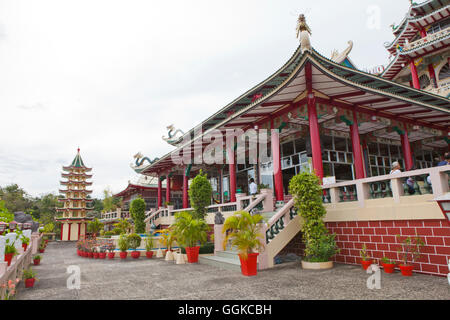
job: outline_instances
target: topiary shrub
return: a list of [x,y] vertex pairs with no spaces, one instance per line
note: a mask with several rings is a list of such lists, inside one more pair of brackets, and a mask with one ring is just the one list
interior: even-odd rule
[[294,196],[294,206],[298,209],[299,213],[303,219],[302,231],[305,242],[304,260],[310,262],[327,262],[334,255],[339,252],[335,240],[335,234],[330,234],[323,221],[323,216],[327,213],[322,202],[322,190],[319,179],[314,173],[302,172],[291,179],[289,186],[289,192]]
[[127,238],[128,248],[135,250],[140,246],[142,240],[140,236],[138,234],[134,233],[132,234],[130,234]]
[[193,209],[194,207],[194,212],[193,216],[197,219],[204,219],[206,215],[206,207],[210,205],[211,201],[212,193],[212,188],[206,174],[203,174],[200,169],[200,173],[193,179],[191,184],[189,188],[189,194],[190,202]]
[[138,233],[145,233],[145,209],[146,205],[144,199],[140,198],[139,198],[132,200],[130,207],[130,213],[135,225],[135,232]]

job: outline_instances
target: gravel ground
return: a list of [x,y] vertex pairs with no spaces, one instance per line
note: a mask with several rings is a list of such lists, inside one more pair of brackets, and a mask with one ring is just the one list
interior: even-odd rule
[[[39,280],[32,289],[25,289],[23,281],[19,284],[17,300],[33,300],[48,299],[52,300],[127,299],[176,299],[189,300],[200,299],[207,300],[211,299],[228,300],[251,299],[319,300],[324,299],[366,300],[395,299],[403,300],[416,299],[433,299],[450,300],[450,287],[447,278],[418,274],[411,277],[404,277],[398,272],[391,274],[381,273],[381,289],[369,290],[366,285],[367,278],[371,275],[365,273],[360,267],[340,264],[336,264],[334,269],[320,271],[302,270],[298,262],[285,263],[270,270],[260,271],[256,277],[244,277],[239,273],[199,264],[176,265],[161,259],[150,259],[142,258],[135,260],[127,257],[126,261],[89,259],[77,256],[75,243],[50,242],[39,266],[33,267]],[[69,290],[66,285],[68,276],[67,269],[70,265],[79,266],[81,271],[81,288]]]

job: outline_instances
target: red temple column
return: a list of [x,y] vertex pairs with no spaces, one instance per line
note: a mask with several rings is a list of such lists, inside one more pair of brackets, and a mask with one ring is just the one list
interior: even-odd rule
[[188,198],[188,176],[186,172],[185,172],[183,176],[183,208],[187,208],[189,207]]
[[68,226],[68,241],[72,240],[71,239],[71,225],[72,225],[69,221]]
[[412,169],[413,165],[413,160],[410,143],[409,141],[408,134],[407,130],[405,129],[403,134],[400,135],[401,139],[402,149],[404,158],[405,166],[405,171],[408,171]]
[[310,92],[308,99],[308,114],[310,134],[312,152],[312,156],[313,168],[317,176],[322,180],[323,176],[323,171],[322,154],[320,140],[319,126],[316,107],[315,97]]
[[168,171],[166,178],[166,202],[170,202],[171,201],[170,192],[170,180],[169,173]]
[[437,88],[437,80],[434,68],[432,63],[431,62],[428,66],[428,70],[431,82],[432,82],[433,87]]
[[350,127],[350,132],[352,144],[355,173],[356,180],[357,179],[361,179],[365,178],[363,158],[361,148],[357,118],[356,111],[353,110],[353,123]]
[[81,223],[77,223],[78,229],[78,240],[80,240],[81,228]]
[[227,152],[229,167],[229,177],[230,185],[229,187],[230,191],[230,202],[235,202],[236,200],[236,167],[235,160],[234,147],[232,142],[230,145],[227,145]]
[[61,232],[60,239],[62,242],[63,238],[64,224],[62,221],[61,226]]
[[160,209],[158,208],[162,207],[162,184],[161,177],[158,176],[158,181],[157,198],[157,209]]
[[412,79],[413,87],[416,89],[420,89],[420,84],[418,75],[416,66],[413,59],[410,62],[410,66]]
[[275,196],[277,201],[284,201],[283,182],[282,174],[281,159],[280,149],[279,134],[279,130],[273,128],[273,122],[272,120],[271,141],[272,159],[274,180]]

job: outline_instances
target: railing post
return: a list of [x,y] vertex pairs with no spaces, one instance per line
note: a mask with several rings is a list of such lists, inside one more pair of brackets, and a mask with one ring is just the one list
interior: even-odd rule
[[237,211],[243,210],[242,202],[241,197],[245,196],[243,195],[245,194],[238,193],[237,192],[235,196],[236,198],[236,207]]
[[365,205],[365,200],[369,198],[369,193],[370,195],[369,189],[369,185],[359,180],[357,180],[356,183],[356,194],[358,202],[360,207],[364,207]]
[[394,202],[399,203],[400,201],[400,197],[404,195],[404,191],[403,187],[402,180],[401,178],[392,178],[390,181],[391,184],[392,196],[394,200]]
[[449,191],[448,181],[449,177],[447,173],[443,171],[441,171],[437,170],[443,167],[435,167],[437,168],[432,168],[430,175],[431,184],[434,196],[439,196]]
[[260,239],[262,244],[265,248],[266,249],[259,253],[258,258],[258,270],[262,270],[267,269],[272,266],[273,266],[273,262],[270,264],[268,251],[267,248],[266,234],[267,228],[265,224],[262,224],[261,226],[260,233],[264,236]]
[[338,203],[339,201],[339,189],[335,187],[331,187],[330,189],[329,187],[330,197],[330,203]]
[[[224,235],[222,232],[223,228],[223,224],[214,224],[214,254],[217,254],[217,251],[223,251],[223,245]],[[220,248],[221,250],[218,249]]]

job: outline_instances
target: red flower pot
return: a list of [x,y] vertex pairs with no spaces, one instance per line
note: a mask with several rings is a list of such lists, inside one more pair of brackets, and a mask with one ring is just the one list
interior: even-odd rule
[[27,249],[28,244],[22,243],[23,250],[26,251]]
[[106,257],[106,252],[100,252],[99,255],[100,260],[101,259],[105,259]]
[[151,259],[153,255],[153,251],[147,251],[146,253],[146,257],[150,259],[150,257]]
[[96,259],[100,258],[99,257],[99,253],[98,252],[94,252],[93,254],[93,258]]
[[125,252],[120,252],[120,253],[119,255],[121,259],[126,259],[127,255],[127,254],[126,250]]
[[388,264],[382,263],[383,269],[384,267],[384,272],[387,273],[392,273],[394,272],[395,264]]
[[414,267],[411,265],[399,265],[400,270],[403,276],[412,276],[412,272]]
[[34,265],[39,265],[40,263],[40,259],[34,259],[33,262]]
[[136,251],[132,251],[131,253],[131,257],[135,259],[138,259],[140,256],[140,252],[135,250]]
[[45,249],[39,249],[40,254],[41,253],[44,253],[45,251]]
[[82,251],[80,253],[81,257],[85,257],[86,256],[86,252]]
[[8,263],[8,266],[10,266],[12,259],[12,258],[14,254],[12,253],[6,254],[5,252],[5,256],[4,260]]
[[200,246],[197,246],[193,247],[187,247],[185,248],[187,256],[188,262],[189,263],[197,263],[198,261],[199,252]]
[[93,252],[88,252],[88,258],[93,258]]
[[366,260],[368,261],[361,260],[361,264],[364,270],[368,270],[366,269],[374,262],[371,260]]
[[243,275],[248,276],[256,276],[257,274],[257,259],[258,253],[249,253],[247,257],[247,259],[243,259],[239,253],[239,255],[241,266],[241,271]]
[[115,252],[109,252],[108,255],[108,259],[113,259],[115,256]]
[[48,244],[49,240],[47,238],[45,241],[46,246]]
[[25,287],[27,288],[31,288],[33,287],[35,282],[35,278],[31,278],[29,279],[25,279]]

